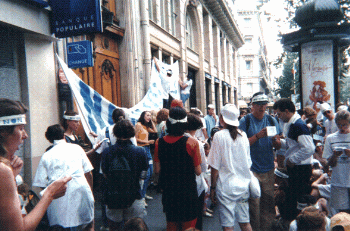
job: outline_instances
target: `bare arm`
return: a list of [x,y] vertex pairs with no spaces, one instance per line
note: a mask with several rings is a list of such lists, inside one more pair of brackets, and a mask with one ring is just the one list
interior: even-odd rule
[[219,174],[218,170],[214,168],[211,167],[211,185],[210,196],[213,203],[215,204],[217,203],[216,198],[216,187],[217,181]]
[[91,171],[89,172],[88,172],[84,174],[87,181],[92,191],[93,189],[93,176]]
[[202,171],[201,170],[201,165],[199,165],[195,167],[195,173],[198,177],[200,175]]
[[267,129],[265,128],[264,127],[261,131],[249,138],[249,142],[250,146],[252,145],[260,139],[267,136]]
[[157,71],[160,72],[160,69],[158,65],[157,61],[155,57],[153,57],[153,58]]
[[161,167],[159,162],[154,162],[154,173],[158,175],[160,173]]
[[23,230],[28,231],[35,230],[45,213],[52,200],[64,195],[67,187],[67,183],[72,177],[66,177],[56,181],[48,187],[42,198],[32,211],[28,215],[23,218],[22,215],[16,187],[12,171],[9,167],[4,164],[0,163],[0,177],[1,181],[0,192],[0,219],[1,229],[4,230],[14,231],[15,230]]

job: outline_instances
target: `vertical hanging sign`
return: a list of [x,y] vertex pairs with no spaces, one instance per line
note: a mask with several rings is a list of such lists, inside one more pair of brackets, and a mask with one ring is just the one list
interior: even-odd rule
[[57,37],[61,38],[74,36],[96,32],[102,32],[102,26],[101,7],[100,0],[50,0],[50,4],[52,11],[51,25],[52,31],[55,35]]

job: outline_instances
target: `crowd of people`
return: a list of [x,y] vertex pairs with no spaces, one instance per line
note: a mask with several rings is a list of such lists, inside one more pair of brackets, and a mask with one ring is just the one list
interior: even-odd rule
[[99,134],[94,134],[97,144],[89,149],[75,133],[80,125],[78,112],[70,111],[64,113],[62,126],[58,124],[48,127],[45,136],[51,144],[42,156],[33,181],[33,186],[40,188],[41,199],[32,210],[27,206],[29,199],[28,191],[19,174],[24,162],[14,154],[28,136],[24,129],[26,108],[21,102],[0,98],[0,220],[1,230],[34,230],[47,215],[49,230],[94,230],[94,193],[97,189],[101,195],[103,224],[106,230],[149,230],[143,219],[147,214],[147,201],[154,199],[146,193],[150,183],[162,194],[162,203],[168,230],[204,230],[202,216],[213,217],[214,211],[218,213],[222,229],[226,231],[233,230],[237,222],[242,231],[295,230],[350,230],[350,160],[350,113],[346,105],[338,105],[334,109],[327,102],[320,102],[314,107],[306,107],[299,111],[290,99],[280,99],[273,104],[273,113],[268,113],[267,106],[269,99],[263,92],[252,95],[249,111],[239,109],[233,104],[224,104],[220,112],[216,115],[214,105],[208,104],[206,117],[198,108],[184,109],[182,100],[172,100],[169,106],[158,111],[144,111],[135,125],[130,122],[122,109],[115,109],[112,115],[114,124],[103,129]]

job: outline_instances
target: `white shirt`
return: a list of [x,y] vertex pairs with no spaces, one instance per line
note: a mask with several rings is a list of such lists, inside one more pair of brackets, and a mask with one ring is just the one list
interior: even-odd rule
[[331,120],[331,121],[327,119],[324,123],[324,128],[325,126],[326,131],[325,135],[327,136],[333,133],[338,131],[338,128],[335,122],[335,119]]
[[202,130],[202,129],[206,129],[206,122],[204,118],[200,117],[201,120],[203,124],[203,127],[202,128],[197,130],[195,134],[195,136],[198,140],[203,141],[207,140],[206,139],[204,134]]
[[190,94],[190,90],[192,85],[192,79],[185,81],[184,85],[185,84],[188,86],[186,87],[184,88],[186,89],[181,90],[181,93],[184,94]]
[[78,145],[64,142],[65,140],[54,141],[54,147],[45,153],[43,155],[38,166],[33,185],[37,187],[46,187],[56,180],[64,176],[73,176],[72,180],[68,182],[67,192],[64,196],[54,200],[50,205],[47,210],[50,226],[59,225],[65,228],[77,226],[90,223],[94,218],[94,198],[90,187],[86,179],[84,174],[90,172],[93,168],[83,149]]
[[211,149],[208,158],[208,164],[213,168],[218,170],[219,174],[216,187],[217,197],[220,202],[224,204],[241,199],[246,199],[249,195],[249,185],[251,178],[250,168],[252,163],[250,155],[250,145],[246,133],[240,130],[241,135],[238,134],[236,140],[233,141],[228,130],[224,129],[216,133],[213,140]]
[[[350,188],[350,158],[344,153],[342,154],[337,159],[337,165],[334,167],[332,167],[331,185],[341,187],[345,187]],[[327,159],[331,157],[333,155],[333,151],[335,147],[343,147],[349,149],[350,149],[350,133],[346,134],[341,134],[339,131],[329,135],[326,140],[324,148],[323,157]]]

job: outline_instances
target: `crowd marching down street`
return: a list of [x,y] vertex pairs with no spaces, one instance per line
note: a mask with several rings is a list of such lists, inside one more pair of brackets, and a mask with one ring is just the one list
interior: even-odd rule
[[[101,204],[102,230],[149,230],[146,219],[149,202],[153,199],[148,192],[151,185],[162,197],[161,201],[166,223],[165,230],[206,230],[202,217],[212,218],[214,212],[218,214],[222,230],[233,230],[236,223],[242,231],[295,230],[350,230],[350,113],[346,105],[332,106],[326,102],[319,102],[315,108],[307,107],[298,111],[291,100],[283,98],[275,102],[271,110],[267,110],[268,98],[262,91],[252,95],[249,109],[240,109],[229,103],[223,105],[220,112],[216,112],[213,104],[208,104],[206,116],[197,108],[191,108],[188,112],[184,107],[189,95],[192,79],[178,82],[181,92],[181,99],[173,99],[168,93],[163,96],[163,108],[159,110],[146,110],[141,113],[136,123],[130,122],[127,112],[120,108],[115,108],[110,119],[114,122],[98,132],[89,134],[97,141],[90,149],[77,137],[76,132],[80,125],[81,117],[76,111],[66,111],[63,116],[63,125],[57,124],[48,127],[44,136],[52,143],[42,156],[32,184],[41,190],[41,199],[24,183],[20,173],[24,163],[15,153],[28,136],[25,130],[27,108],[21,102],[0,98],[0,230],[97,230],[95,221],[95,200]],[[154,59],[157,71],[168,77],[172,76],[172,70],[161,70]],[[165,91],[168,86],[163,84]]]

